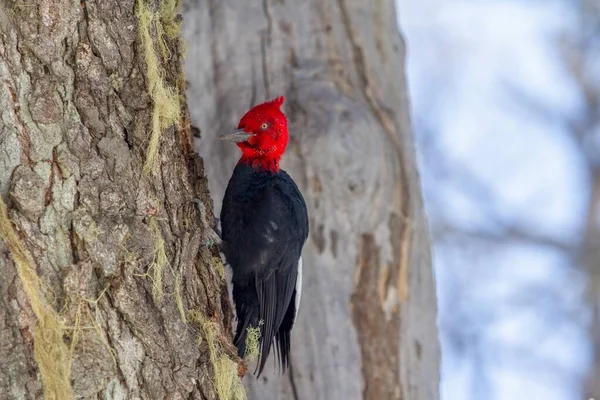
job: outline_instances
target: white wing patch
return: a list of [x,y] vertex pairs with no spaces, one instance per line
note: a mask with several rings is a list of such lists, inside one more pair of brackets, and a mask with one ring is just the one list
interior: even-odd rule
[[300,257],[298,263],[298,269],[296,283],[295,288],[296,292],[295,303],[295,312],[293,321],[294,323],[298,315],[300,302],[301,298],[302,284],[302,257]]
[[267,232],[263,235],[267,240],[269,243],[273,243],[275,240],[275,231],[279,230],[278,229],[278,225],[273,221],[269,221],[269,226],[270,224],[271,229],[267,229]]

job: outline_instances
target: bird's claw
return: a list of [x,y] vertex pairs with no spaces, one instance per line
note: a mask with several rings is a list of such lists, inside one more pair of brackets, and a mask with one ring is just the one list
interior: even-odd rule
[[221,237],[221,233],[218,227],[218,220],[219,219],[215,218],[215,230],[206,220],[206,209],[204,204],[201,199],[195,198],[191,199],[196,205],[198,209],[200,215],[200,219],[204,226],[203,243],[208,246],[215,244],[221,244],[222,240]]

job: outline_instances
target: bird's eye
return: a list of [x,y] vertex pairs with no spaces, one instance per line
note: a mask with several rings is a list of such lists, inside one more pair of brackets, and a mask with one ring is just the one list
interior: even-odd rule
[[266,130],[269,126],[270,125],[266,122],[265,122],[261,125],[260,129],[262,130]]

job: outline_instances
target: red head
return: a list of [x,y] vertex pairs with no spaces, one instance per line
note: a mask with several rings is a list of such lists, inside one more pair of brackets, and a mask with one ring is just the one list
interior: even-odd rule
[[285,97],[281,96],[274,99],[258,105],[249,110],[240,121],[237,130],[232,133],[222,136],[221,139],[236,142],[243,154],[239,162],[247,163],[256,169],[265,170],[273,172],[279,171],[279,162],[286,148],[288,141],[287,119],[280,109]]

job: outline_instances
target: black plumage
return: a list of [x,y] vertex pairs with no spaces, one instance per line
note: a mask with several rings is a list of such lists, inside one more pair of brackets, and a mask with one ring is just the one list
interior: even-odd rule
[[305,202],[297,186],[289,175],[283,170],[267,171],[256,169],[244,162],[239,162],[235,169],[226,190],[220,215],[222,231],[222,250],[233,271],[232,283],[238,323],[234,339],[240,357],[245,356],[247,328],[260,326],[261,332],[259,347],[260,352],[257,368],[260,377],[275,338],[279,364],[283,371],[289,365],[291,330],[297,313],[296,297],[300,295],[297,281],[302,248],[308,236],[308,220]]

